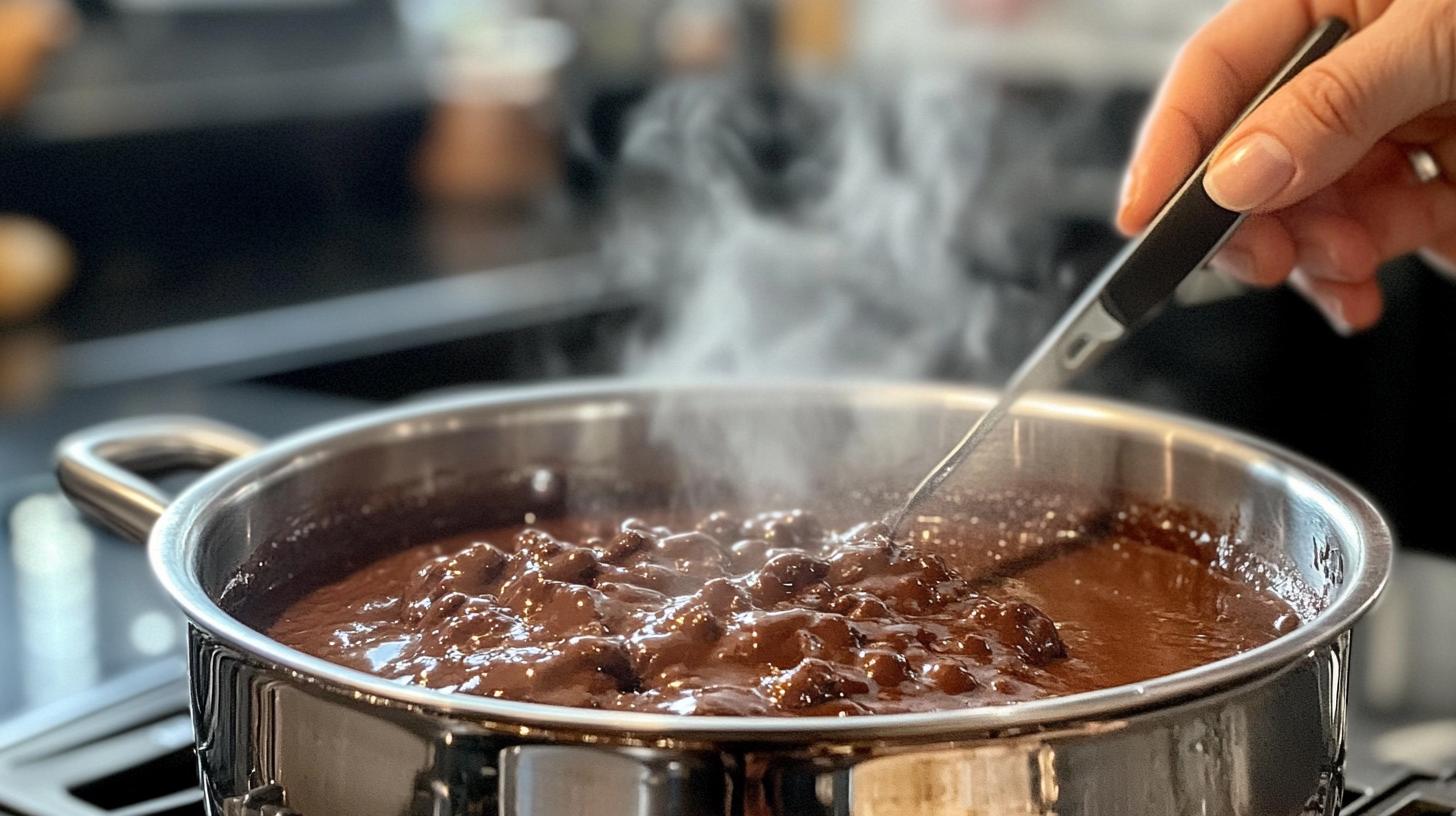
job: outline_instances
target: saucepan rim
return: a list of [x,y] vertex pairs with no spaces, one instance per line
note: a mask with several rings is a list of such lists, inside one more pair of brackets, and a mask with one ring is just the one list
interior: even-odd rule
[[833,717],[706,717],[578,708],[503,700],[405,685],[289,649],[226,613],[206,592],[200,580],[201,531],[214,508],[254,488],[260,475],[277,471],[313,451],[393,438],[403,442],[427,419],[497,407],[634,400],[671,394],[703,394],[713,389],[838,398],[866,404],[870,400],[986,409],[996,392],[974,386],[841,381],[752,384],[712,382],[670,383],[606,379],[546,385],[505,387],[431,397],[326,423],[276,440],[255,453],[223,465],[195,482],[168,506],[149,536],[150,561],[159,580],[193,625],[231,646],[308,682],[343,691],[356,700],[437,712],[447,717],[523,729],[739,742],[914,737],[1008,733],[1056,724],[1102,720],[1213,693],[1273,673],[1346,633],[1374,602],[1389,576],[1394,547],[1391,531],[1379,509],[1359,488],[1324,466],[1272,442],[1205,421],[1112,400],[1069,394],[1028,396],[1018,404],[1015,414],[1065,419],[1109,430],[1175,436],[1181,441],[1247,459],[1253,466],[1285,467],[1343,511],[1357,536],[1345,553],[1345,584],[1326,608],[1292,632],[1246,652],[1185,671],[1134,684],[1012,704],[915,713]]

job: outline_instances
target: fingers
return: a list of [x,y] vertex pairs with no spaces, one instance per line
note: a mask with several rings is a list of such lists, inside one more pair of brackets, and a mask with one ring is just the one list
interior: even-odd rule
[[1378,243],[1369,225],[1357,216],[1339,191],[1326,190],[1305,202],[1284,212],[1281,216],[1298,247],[1296,265],[1314,279],[1355,283],[1373,279],[1383,258]]
[[1367,328],[1378,318],[1381,302],[1372,289],[1381,262],[1427,248],[1427,261],[1441,270],[1456,270],[1445,262],[1456,258],[1456,186],[1442,181],[1423,183],[1417,181],[1402,147],[1383,141],[1356,165],[1343,180],[1296,205],[1274,213],[1250,215],[1212,264],[1249,285],[1271,286],[1286,279],[1324,313],[1336,329],[1347,333]]
[[1328,188],[1306,201],[1268,217],[1278,220],[1288,233],[1295,248],[1295,265],[1287,272],[1289,285],[1322,313],[1329,325],[1344,337],[1369,328],[1378,321],[1384,305],[1376,276],[1382,258],[1377,241],[1366,224],[1356,216],[1340,191]]
[[1358,28],[1381,14],[1392,0],[1234,0],[1184,46],[1158,93],[1142,128],[1125,183],[1116,223],[1128,235],[1141,230],[1214,144],[1319,18],[1337,14]]
[[1386,184],[1370,188],[1348,198],[1348,207],[1351,214],[1371,240],[1378,256],[1383,260],[1395,258],[1433,244],[1440,236],[1456,230],[1456,189],[1449,184],[1433,183],[1412,187]]
[[[1212,263],[1237,278],[1253,285],[1272,285],[1287,279],[1343,333],[1365,329],[1378,319],[1383,302],[1374,276],[1381,262],[1420,249],[1436,262],[1456,261],[1456,102],[1456,0],[1234,0],[1184,47],[1142,128],[1115,223],[1127,235],[1143,229],[1285,57],[1316,21],[1334,13],[1350,22],[1356,33],[1325,57],[1313,63],[1247,117],[1215,153],[1204,187],[1224,207],[1252,213]],[[1422,184],[1411,168],[1405,150],[1413,144],[1428,149],[1448,174],[1445,180]]]
[[1346,336],[1372,327],[1379,319],[1383,306],[1383,298],[1378,283],[1373,279],[1356,283],[1349,283],[1319,279],[1312,276],[1300,269],[1296,269],[1288,278],[1289,284],[1322,313],[1330,325],[1339,333]]
[[1419,252],[1419,256],[1429,265],[1437,271],[1451,278],[1456,279],[1456,229],[1433,240]]
[[[1215,267],[1243,282],[1258,286],[1272,286],[1285,281],[1321,312],[1334,330],[1346,336],[1373,326],[1379,319],[1383,304],[1368,241],[1361,238],[1359,225],[1331,214],[1309,214],[1301,219],[1282,212],[1279,216],[1251,215],[1212,262]],[[1323,246],[1333,232],[1356,235],[1339,242],[1339,256],[1323,256]],[[1242,268],[1228,259],[1231,253],[1247,265]]]
[[1262,287],[1270,287],[1283,282],[1297,261],[1297,247],[1289,231],[1277,217],[1270,215],[1253,215],[1248,217],[1209,264],[1216,269],[1246,284]]
[[1384,14],[1323,58],[1313,63],[1249,115],[1215,154],[1204,188],[1221,206],[1239,211],[1280,209],[1302,200],[1346,174],[1383,136],[1456,96],[1456,15],[1456,4],[1446,0],[1393,3]]
[[1379,246],[1364,223],[1348,213],[1332,193],[1329,200],[1313,202],[1275,214],[1250,216],[1211,262],[1214,267],[1247,284],[1265,287],[1280,284],[1297,268],[1311,281],[1326,281],[1345,284],[1357,284],[1372,280],[1382,259]]
[[1181,109],[1154,104],[1154,116],[1144,124],[1135,156],[1124,179],[1120,206],[1115,218],[1116,227],[1126,235],[1133,235],[1144,228],[1202,158],[1203,152],[1200,134],[1194,120]]

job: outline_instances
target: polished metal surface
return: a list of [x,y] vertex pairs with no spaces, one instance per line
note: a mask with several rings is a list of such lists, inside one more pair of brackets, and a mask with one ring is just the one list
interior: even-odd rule
[[1339,477],[1295,455],[1228,430],[1113,403],[1069,397],[1022,400],[1012,413],[1006,439],[987,446],[957,477],[1008,486],[1060,486],[1089,490],[1108,503],[1135,497],[1174,502],[1228,521],[1229,532],[1274,568],[1271,588],[1319,607],[1294,633],[1239,656],[1143,684],[1001,707],[855,718],[702,718],[572,709],[455,695],[395,684],[283,648],[224,613],[215,600],[244,561],[263,545],[309,546],[322,519],[365,506],[387,488],[438,534],[449,532],[451,499],[484,474],[558,472],[567,509],[613,513],[664,484],[683,488],[654,502],[706,510],[726,495],[745,502],[808,502],[827,513],[860,511],[867,493],[903,486],[994,401],[994,393],[974,389],[877,384],[660,386],[607,382],[491,392],[427,401],[328,425],[281,440],[202,478],[169,506],[151,532],[153,567],[192,622],[192,701],[207,799],[215,814],[283,807],[308,816],[420,813],[1147,813],[1331,813],[1343,754],[1347,632],[1379,592],[1391,565],[1391,536],[1375,507]]
[[257,450],[263,442],[254,435],[228,425],[201,418],[156,416],[122,420],[97,425],[64,438],[58,445],[56,472],[59,482],[69,498],[92,517],[123,537],[144,541],[171,499],[167,494],[139,474],[185,468],[205,469]]
[[813,723],[802,723],[798,741],[784,744],[679,741],[641,732],[629,740],[586,742],[583,735],[501,724],[439,711],[397,709],[316,685],[199,632],[194,639],[193,692],[207,799],[224,814],[259,812],[241,807],[242,798],[274,785],[292,811],[308,816],[499,813],[503,816],[665,816],[669,814],[832,816],[964,816],[968,814],[1334,814],[1342,790],[1345,637],[1310,652],[1282,670],[1230,690],[1142,713],[1001,735],[969,732],[919,742],[817,735]]

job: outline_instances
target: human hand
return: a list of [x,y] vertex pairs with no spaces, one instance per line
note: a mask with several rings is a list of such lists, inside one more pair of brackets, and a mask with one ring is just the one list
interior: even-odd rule
[[[1143,229],[1296,44],[1318,20],[1334,14],[1347,20],[1355,33],[1325,57],[1307,67],[1248,116],[1215,153],[1204,188],[1222,207],[1251,213],[1214,259],[1213,266],[1248,284],[1271,287],[1286,279],[1343,334],[1364,329],[1378,322],[1383,300],[1374,275],[1382,262],[1420,249],[1434,262],[1456,268],[1456,4],[1454,0],[1234,0],[1187,43],[1162,86],[1145,123],[1126,177],[1116,225],[1128,235]],[[1424,149],[1443,173],[1423,182],[1409,156],[1416,149]]]

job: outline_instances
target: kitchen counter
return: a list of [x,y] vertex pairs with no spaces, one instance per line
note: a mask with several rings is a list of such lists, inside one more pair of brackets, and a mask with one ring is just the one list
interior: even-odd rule
[[[42,320],[0,332],[0,473],[15,475],[48,468],[50,446],[64,433],[94,422],[139,413],[194,411],[227,418],[236,408],[257,417],[260,404],[292,392],[291,404],[328,396],[299,371],[558,326],[569,326],[633,308],[643,293],[613,280],[596,261],[590,224],[525,212],[422,211],[410,217],[372,222],[335,216],[335,232],[315,223],[264,242],[247,235],[227,241],[213,252],[132,254],[124,247],[87,259],[74,286]],[[449,371],[414,381],[431,388],[450,384]],[[488,348],[455,351],[485,361],[499,352]],[[372,392],[386,399],[412,387],[403,383]],[[271,386],[256,380],[282,375],[294,378]]]

